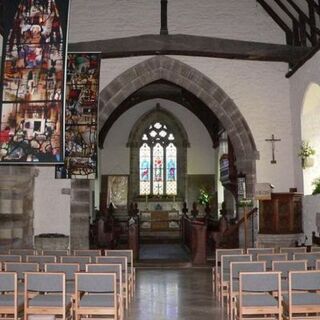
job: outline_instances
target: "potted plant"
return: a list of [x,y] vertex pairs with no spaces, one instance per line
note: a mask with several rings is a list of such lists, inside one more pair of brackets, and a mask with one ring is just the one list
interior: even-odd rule
[[312,167],[314,163],[314,159],[311,156],[315,154],[315,149],[310,146],[308,142],[304,141],[303,140],[301,147],[300,146],[300,151],[298,154],[298,155],[301,159],[302,163],[302,168],[304,169],[308,167]]
[[312,185],[316,186],[315,187],[312,193],[312,195],[320,194],[320,177],[318,178],[316,178],[312,183]]
[[213,196],[206,188],[200,188],[199,193],[200,193],[198,198],[198,202],[200,205],[205,206],[210,203],[211,200]]

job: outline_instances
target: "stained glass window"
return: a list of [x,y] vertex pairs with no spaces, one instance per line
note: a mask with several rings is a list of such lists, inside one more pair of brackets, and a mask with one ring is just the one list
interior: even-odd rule
[[170,194],[175,195],[177,192],[177,176],[176,178],[177,170],[176,162],[177,154],[177,150],[173,143],[170,143],[166,148],[166,158],[167,162],[166,169],[166,193],[172,195]]
[[153,194],[158,195],[163,195],[164,191],[163,184],[163,168],[164,156],[164,152],[163,148],[160,143],[157,143],[153,148]]
[[143,195],[148,195],[150,194],[151,178],[150,180],[151,174],[150,168],[151,158],[151,150],[149,146],[145,143],[141,146],[140,151],[140,194]]
[[174,143],[175,138],[173,134],[168,126],[156,121],[155,123],[149,126],[142,136],[139,156],[140,188],[140,195],[177,195],[177,149]]

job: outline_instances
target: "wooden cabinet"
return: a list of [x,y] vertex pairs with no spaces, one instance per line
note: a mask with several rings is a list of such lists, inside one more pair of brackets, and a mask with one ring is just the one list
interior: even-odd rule
[[302,232],[302,194],[298,193],[272,193],[272,197],[271,200],[266,200],[260,201],[259,212],[259,233],[266,234],[283,234],[298,233]]

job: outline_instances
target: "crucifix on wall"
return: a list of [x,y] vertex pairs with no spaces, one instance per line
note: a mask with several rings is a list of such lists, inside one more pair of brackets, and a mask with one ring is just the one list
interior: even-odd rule
[[271,162],[270,160],[271,164],[275,164],[278,162],[275,159],[275,143],[281,141],[281,139],[276,139],[274,135],[275,134],[272,134],[271,139],[265,139],[265,141],[270,142],[271,142],[272,146],[272,159]]

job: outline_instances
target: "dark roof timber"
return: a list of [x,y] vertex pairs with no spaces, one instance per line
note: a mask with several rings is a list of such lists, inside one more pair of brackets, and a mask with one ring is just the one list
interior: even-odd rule
[[286,62],[293,65],[302,60],[309,52],[309,48],[296,47],[284,45],[226,39],[178,34],[176,35],[145,35],[121,38],[74,43],[69,43],[69,51],[97,51],[102,53],[102,58],[117,58],[148,55],[173,55],[196,56],[246,60]]

